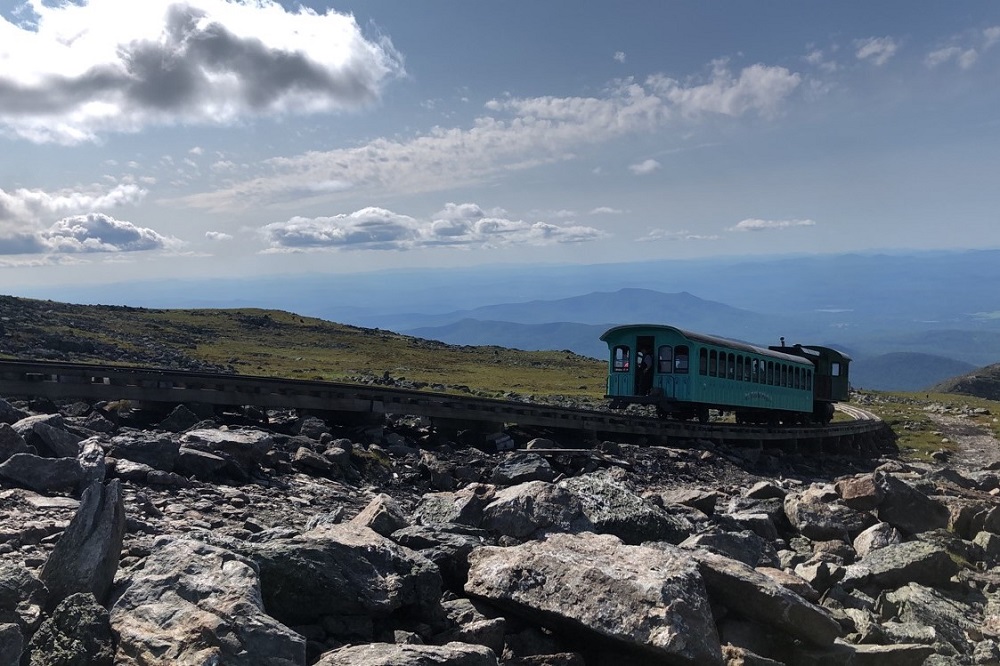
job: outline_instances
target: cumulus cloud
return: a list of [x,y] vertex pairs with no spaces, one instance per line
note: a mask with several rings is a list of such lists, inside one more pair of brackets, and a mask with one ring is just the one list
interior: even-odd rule
[[106,209],[138,203],[146,196],[147,190],[134,184],[117,184],[109,189],[96,185],[72,189],[64,189],[51,192],[35,189],[19,188],[8,192],[0,188],[0,229],[22,227],[34,224],[46,218],[73,213],[90,212],[100,209]]
[[402,59],[387,39],[367,41],[353,17],[331,11],[321,13],[300,6],[292,13],[274,0],[87,0],[55,4],[29,0],[30,19],[15,24],[0,16],[0,127],[29,141],[71,143],[93,140],[105,132],[137,131],[149,125],[229,123],[250,116],[320,112],[361,107],[377,98],[386,79],[403,72]]
[[270,252],[283,252],[331,249],[350,250],[391,250],[400,251],[431,247],[504,247],[518,245],[542,245],[582,242],[603,238],[605,234],[594,228],[575,225],[557,225],[540,222],[529,222],[488,215],[479,205],[470,203],[460,204],[450,203],[430,220],[420,220],[382,208],[370,207],[347,214],[315,218],[294,217],[287,221],[266,225],[261,231]]
[[209,231],[205,233],[206,240],[215,241],[225,241],[232,240],[233,236],[229,234],[222,232],[213,231]]
[[730,231],[743,232],[752,232],[787,229],[791,228],[811,226],[815,226],[816,222],[810,219],[796,220],[767,220],[750,218],[743,220],[729,229]]
[[376,139],[362,146],[328,151],[318,151],[267,161],[268,175],[252,178],[213,192],[194,195],[185,199],[189,205],[216,210],[237,210],[289,200],[289,192],[297,192],[308,183],[337,182],[356,191],[373,190],[406,193],[434,191],[483,180],[501,172],[523,169],[572,158],[580,147],[601,143],[626,134],[656,131],[672,120],[693,119],[709,114],[735,116],[753,113],[772,117],[800,83],[801,76],[782,67],[752,65],[735,74],[719,61],[706,81],[685,83],[661,76],[651,77],[644,84],[631,80],[619,81],[601,97],[547,97],[495,99],[486,104],[487,115],[478,117],[470,128],[437,128],[410,139]]
[[883,65],[894,56],[899,47],[899,43],[891,37],[873,37],[855,41],[856,50],[855,55],[860,60],[868,60],[879,66]]
[[653,159],[647,159],[640,163],[634,164],[628,167],[631,172],[637,175],[647,175],[659,169],[662,165],[657,161]]
[[623,63],[626,61],[626,53],[623,51],[616,51],[613,56],[613,58],[616,62]]
[[783,67],[773,67],[757,64],[744,68],[737,76],[733,74],[725,60],[714,61],[711,79],[705,83],[694,85],[684,85],[671,78],[661,76],[651,77],[652,88],[660,98],[666,101],[682,115],[690,117],[708,114],[718,114],[736,117],[753,111],[768,117],[776,114],[778,107],[802,81],[801,75],[794,73]]
[[932,51],[925,57],[925,64],[932,68],[953,62],[963,69],[969,69],[978,61],[981,55],[992,48],[1000,39],[1000,26],[994,26],[982,30],[969,32],[952,38],[948,44]]
[[692,232],[689,230],[676,230],[654,229],[645,236],[638,239],[639,242],[663,241],[712,241],[719,240],[720,236],[712,234],[700,234]]
[[18,233],[0,239],[0,254],[65,254],[107,252],[128,252],[178,248],[182,243],[178,239],[162,235],[149,228],[140,227],[130,222],[119,220],[105,214],[91,213],[91,214],[71,216],[60,220],[48,228],[34,233]]

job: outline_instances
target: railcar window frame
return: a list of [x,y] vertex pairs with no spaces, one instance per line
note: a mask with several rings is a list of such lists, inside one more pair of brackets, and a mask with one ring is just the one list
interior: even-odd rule
[[719,353],[715,349],[709,351],[709,377],[718,377],[718,359]]
[[677,345],[674,350],[674,372],[678,374],[689,374],[689,347],[686,345]]
[[708,352],[707,348],[703,347],[699,350],[699,374],[702,376],[707,376],[708,372]]
[[619,373],[626,373],[630,371],[630,367],[631,349],[629,345],[622,344],[614,347],[612,355],[612,372]]
[[673,346],[669,345],[662,345],[657,348],[658,370],[661,373],[671,373],[673,369]]
[[729,352],[727,355],[726,378],[731,380],[735,380],[735,354]]

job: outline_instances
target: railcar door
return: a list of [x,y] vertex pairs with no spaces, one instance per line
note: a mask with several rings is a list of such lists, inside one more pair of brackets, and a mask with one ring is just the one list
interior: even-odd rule
[[668,399],[675,399],[674,368],[674,347],[671,345],[660,345],[656,351],[656,368],[657,372],[655,380],[655,388],[657,388],[659,394]]
[[676,345],[673,350],[672,394],[670,397],[678,401],[687,401],[691,399],[690,351],[689,345]]
[[631,360],[631,348],[627,345],[616,345],[612,350],[607,390],[609,396],[631,396],[634,383]]

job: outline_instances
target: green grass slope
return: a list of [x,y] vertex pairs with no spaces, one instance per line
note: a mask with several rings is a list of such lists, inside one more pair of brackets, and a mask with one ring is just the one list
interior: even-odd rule
[[437,390],[469,390],[481,395],[501,396],[509,392],[600,398],[604,392],[606,363],[565,351],[527,352],[495,347],[454,346],[380,330],[348,326],[277,310],[247,309],[153,309],[95,305],[82,305],[0,296],[0,357],[172,367],[182,369],[220,368],[240,374],[339,381],[359,381],[384,376]]

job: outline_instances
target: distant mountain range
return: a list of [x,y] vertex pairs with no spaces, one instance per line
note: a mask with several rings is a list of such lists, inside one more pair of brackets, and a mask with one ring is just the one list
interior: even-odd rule
[[253,277],[244,279],[164,280],[108,285],[32,289],[16,295],[71,302],[178,308],[205,307],[253,307],[281,309],[345,324],[382,328],[456,344],[492,344],[523,349],[566,349],[603,359],[605,352],[598,336],[612,325],[637,322],[664,323],[762,345],[775,344],[781,335],[790,343],[824,344],[852,354],[857,385],[879,389],[919,390],[969,369],[1000,363],[1000,250],[899,252],[725,258],[589,265],[499,265],[468,268],[403,269],[368,273]]
[[[896,334],[878,333],[866,337],[857,331],[843,332],[842,342],[811,337],[808,324],[789,316],[766,315],[698,298],[686,292],[667,294],[644,289],[628,288],[613,292],[600,292],[564,299],[504,304],[429,316],[396,315],[381,321],[383,326],[410,335],[456,344],[505,346],[524,350],[565,349],[596,358],[604,358],[608,348],[598,339],[606,329],[623,322],[662,323],[762,345],[777,344],[777,333],[786,333],[788,343],[821,344],[837,347],[853,355],[852,382],[855,386],[878,390],[922,390],[949,378],[965,374],[975,369],[977,365],[945,355],[971,347],[1000,356],[1000,331],[909,331]],[[399,328],[405,321],[421,321],[439,324],[407,328]],[[877,353],[879,349],[919,350]],[[524,323],[548,319],[554,321],[538,324]]]

